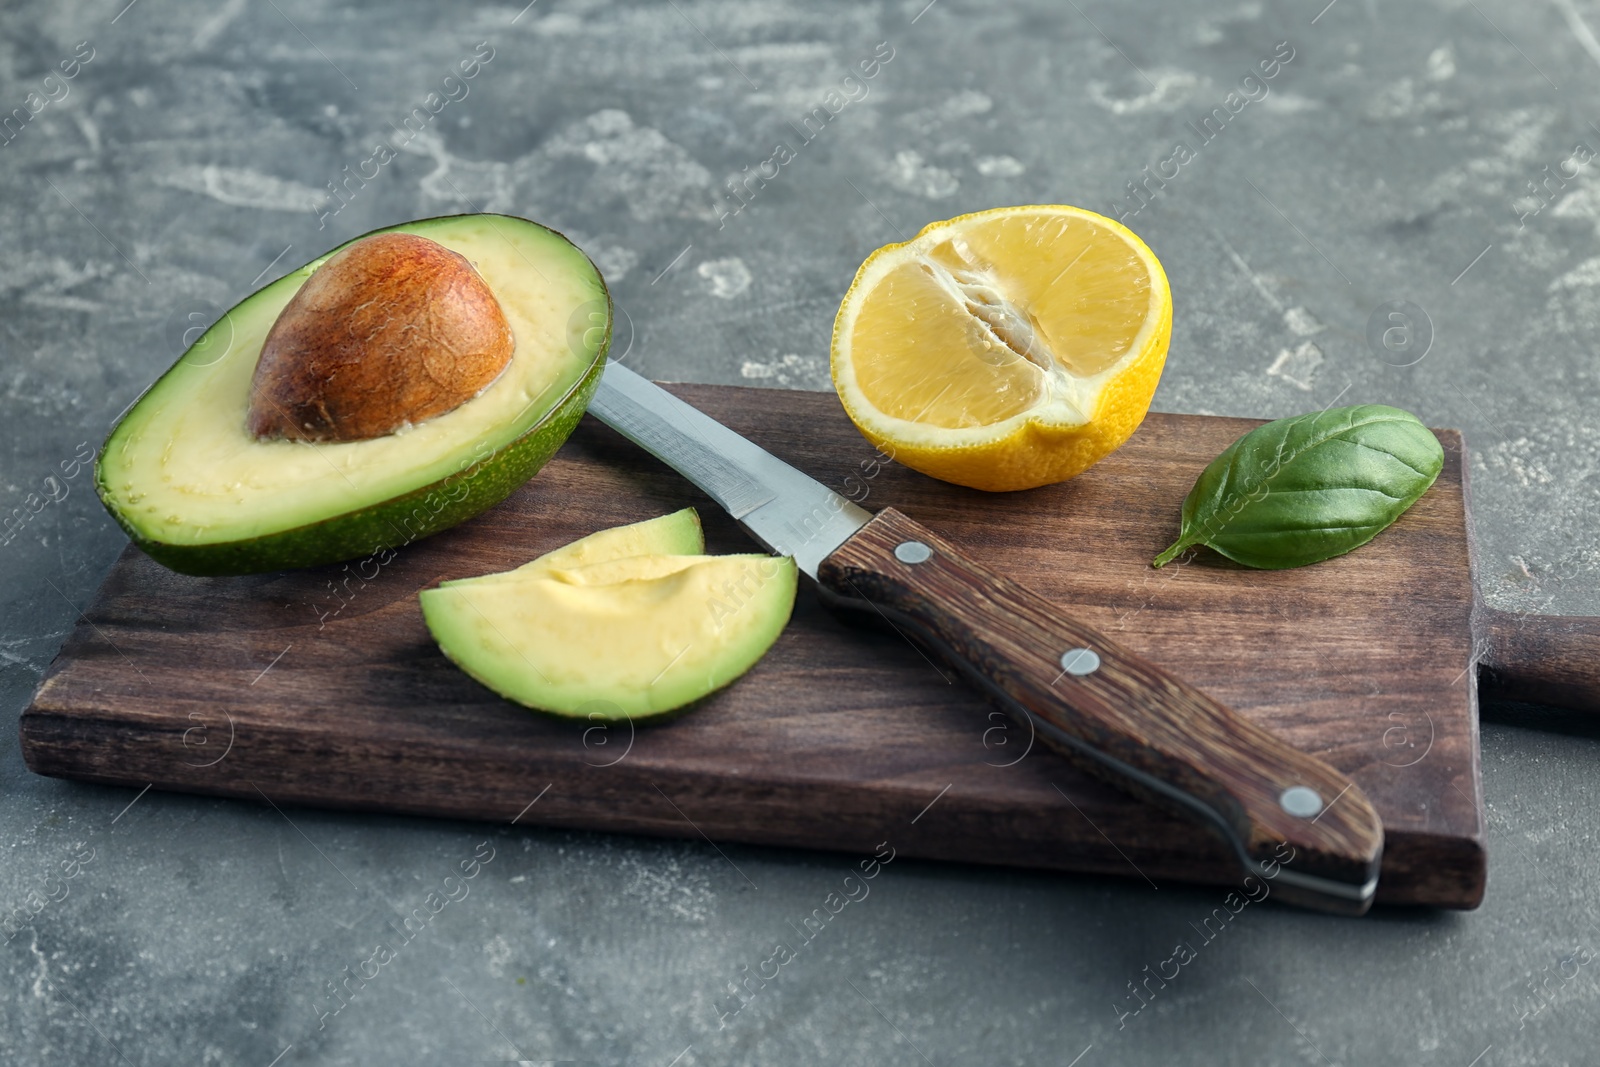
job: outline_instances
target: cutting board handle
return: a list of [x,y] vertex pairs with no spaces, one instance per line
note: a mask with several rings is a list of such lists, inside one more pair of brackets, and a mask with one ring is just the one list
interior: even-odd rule
[[1502,697],[1586,711],[1600,711],[1600,617],[1532,615],[1484,608],[1489,651],[1482,661],[1484,687]]

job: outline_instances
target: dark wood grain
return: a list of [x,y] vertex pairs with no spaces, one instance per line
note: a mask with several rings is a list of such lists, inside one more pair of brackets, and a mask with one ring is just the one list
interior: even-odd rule
[[[1010,579],[966,558],[961,549],[890,507],[885,509],[821,563],[817,581],[831,602],[885,619],[934,650],[978,688],[990,693],[1028,729],[1083,769],[1143,798],[1175,808],[1198,807],[1237,841],[1247,864],[1241,871],[1277,870],[1280,859],[1294,872],[1330,881],[1357,892],[1377,875],[1384,828],[1363,792],[1342,774],[1069,616],[1060,605],[1043,599]],[[1290,787],[1312,788],[1327,807],[1297,818],[1279,803]],[[1338,911],[1364,913],[1371,897],[1299,895],[1301,900]],[[1086,673],[1073,673],[1064,666],[1081,655],[1093,655],[1095,666]],[[1172,797],[1147,786],[1151,779],[1176,792]],[[917,551],[908,559],[899,558],[902,547]]]
[[[131,548],[113,569],[22,718],[23,754],[39,773],[290,803],[812,847],[868,851],[887,839],[905,855],[1124,875],[1131,879],[1237,882],[1236,861],[1203,825],[1131,799],[1048,752],[892,631],[846,624],[803,588],[788,630],[751,673],[679,720],[636,730],[546,719],[502,701],[448,664],[423,627],[415,592],[434,581],[506,569],[596,529],[699,505],[712,551],[750,551],[750,539],[694,488],[590,417],[544,470],[497,509],[376,561],[233,579],[177,576]],[[1460,436],[1441,430],[1447,463],[1436,484],[1396,525],[1354,554],[1296,571],[1249,572],[1199,551],[1157,572],[1147,564],[1174,537],[1182,498],[1208,461],[1258,421],[1152,414],[1126,446],[1069,484],[995,496],[937,482],[877,458],[829,395],[684,385],[673,390],[805,471],[878,507],[892,505],[1138,655],[1165,668],[1358,783],[1387,830],[1378,900],[1472,908],[1484,891],[1469,545]]]
[[1500,698],[1542,703],[1586,711],[1600,711],[1600,618],[1533,615],[1484,609],[1481,622],[1486,638],[1484,683]]

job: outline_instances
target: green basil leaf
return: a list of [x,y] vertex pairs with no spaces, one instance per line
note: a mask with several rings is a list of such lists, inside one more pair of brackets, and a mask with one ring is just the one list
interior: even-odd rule
[[1152,561],[1157,568],[1200,543],[1245,566],[1266,569],[1295,568],[1343,554],[1366,543],[1391,524],[1432,485],[1443,466],[1443,451],[1435,435],[1409,412],[1382,405],[1357,405],[1273,421],[1245,434],[1208,465],[1183,502],[1180,538]]

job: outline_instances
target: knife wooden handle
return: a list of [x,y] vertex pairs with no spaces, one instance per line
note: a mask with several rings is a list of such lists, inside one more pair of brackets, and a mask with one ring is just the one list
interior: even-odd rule
[[1205,818],[1227,838],[1250,873],[1274,877],[1273,888],[1294,902],[1351,914],[1365,911],[1373,896],[1383,840],[1382,823],[1361,789],[1331,766],[1298,750],[1209,697],[1065,615],[1057,606],[963,556],[956,547],[891,508],[885,509],[822,562],[817,579],[826,599],[880,615],[942,654],[1012,713],[1032,717],[1037,735],[1087,769],[1140,796]]

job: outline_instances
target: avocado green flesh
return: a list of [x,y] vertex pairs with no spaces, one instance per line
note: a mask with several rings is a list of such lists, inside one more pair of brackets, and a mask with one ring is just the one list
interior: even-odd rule
[[465,582],[422,591],[420,597],[425,621],[444,653],[470,675],[509,700],[562,716],[639,720],[668,714],[732,682],[757,663],[783,631],[793,607],[798,572],[792,559],[752,554],[724,556],[642,555],[594,562],[568,570],[491,582]]
[[461,522],[502,500],[541,468],[576,426],[600,379],[610,335],[611,305],[601,276],[583,253],[560,235],[525,219],[492,215],[463,215],[421,221],[390,228],[427,237],[467,257],[495,294],[516,338],[512,362],[487,390],[451,411],[384,437],[352,442],[257,441],[245,428],[251,381],[262,344],[281,311],[313,271],[339,249],[265,287],[229,311],[134,405],[111,432],[97,464],[97,487],[107,508],[143,551],[172,569],[191,574],[241,574],[334,562],[401,545]]
[[697,556],[704,552],[703,531],[696,511],[691,507],[680,511],[648,520],[598,531],[543,555],[513,570],[471,578],[442,582],[442,586],[454,586],[549,576],[552,571],[574,569],[639,555],[680,556]]

